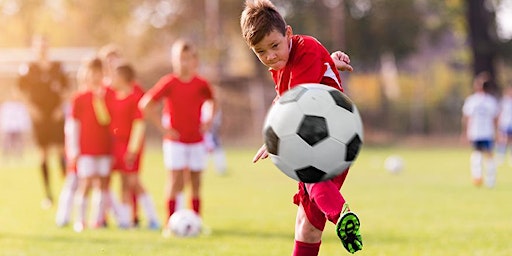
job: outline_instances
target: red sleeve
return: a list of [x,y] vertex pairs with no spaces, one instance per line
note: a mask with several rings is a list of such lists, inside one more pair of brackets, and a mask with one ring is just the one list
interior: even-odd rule
[[213,92],[211,86],[207,83],[209,82],[204,81],[203,92],[203,96],[206,100],[213,99]]
[[162,77],[153,87],[146,92],[146,96],[147,95],[153,100],[159,100],[165,96],[171,93],[172,85],[172,78],[171,74],[166,76]]

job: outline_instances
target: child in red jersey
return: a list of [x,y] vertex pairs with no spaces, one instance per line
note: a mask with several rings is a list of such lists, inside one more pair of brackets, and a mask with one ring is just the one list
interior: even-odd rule
[[[168,216],[172,215],[176,209],[176,197],[183,191],[185,180],[185,175],[189,175],[189,179],[191,186],[191,201],[193,210],[199,214],[201,201],[200,196],[201,174],[206,167],[207,159],[207,151],[203,141],[203,134],[211,125],[211,120],[201,123],[201,107],[205,101],[212,101],[211,116],[215,113],[216,106],[209,83],[204,79],[197,75],[196,71],[198,62],[197,52],[192,44],[184,40],[179,40],[173,44],[172,53],[172,60],[173,72],[161,78],[142,98],[139,105],[148,119],[164,134],[163,150],[164,156],[164,163],[170,174],[170,184],[167,194]],[[158,101],[164,101],[164,115],[168,123],[163,125],[159,115],[155,112]]]
[[110,129],[113,137],[112,143],[114,162],[113,169],[120,171],[122,179],[122,200],[124,212],[128,214],[132,211],[130,206],[133,202],[132,196],[133,192],[137,195],[137,200],[143,207],[148,218],[148,227],[151,229],[159,229],[160,226],[155,208],[151,198],[146,192],[139,178],[139,168],[143,145],[145,126],[141,112],[138,107],[138,102],[145,92],[134,82],[135,76],[135,72],[131,65],[127,64],[121,64],[114,68],[112,75],[112,83],[111,87],[114,91],[107,100],[107,106],[110,111],[111,116]]
[[[247,2],[241,17],[241,23],[242,33],[247,43],[262,63],[269,68],[276,86],[277,98],[293,87],[303,83],[321,83],[335,88],[342,91],[341,80],[337,68],[344,70],[351,70],[346,54],[337,51],[331,56],[325,48],[313,37],[301,35],[293,35],[291,27],[287,24],[271,2],[267,0],[245,1]],[[298,205],[298,209],[295,228],[295,243],[293,255],[309,256],[318,254],[320,247],[322,234],[327,220],[336,223],[336,231],[346,249],[352,253],[362,249],[362,240],[359,231],[359,220],[355,214],[349,211],[345,212],[345,200],[339,191],[348,173],[348,169],[342,174],[330,180],[317,183],[307,184],[299,182],[299,190],[294,197],[294,203]],[[264,145],[255,156],[253,162],[269,156]]]
[[72,162],[71,167],[75,162],[78,178],[79,176],[79,186],[76,194],[75,203],[78,207],[74,228],[75,232],[80,232],[84,230],[87,210],[87,198],[90,190],[94,183],[99,184],[99,188],[101,192],[97,207],[97,217],[94,219],[99,219],[103,216],[108,202],[108,179],[111,168],[111,140],[108,126],[110,122],[110,116],[106,107],[105,98],[109,91],[104,87],[102,82],[103,76],[103,69],[101,60],[94,58],[86,63],[82,68],[80,75],[84,90],[76,93],[72,99],[71,108],[71,119],[69,123],[70,140],[67,154]]

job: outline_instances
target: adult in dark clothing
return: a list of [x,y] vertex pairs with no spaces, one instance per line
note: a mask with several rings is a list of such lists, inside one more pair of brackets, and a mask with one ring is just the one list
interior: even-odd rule
[[51,147],[56,147],[61,165],[62,174],[65,175],[66,168],[65,164],[64,141],[64,108],[65,96],[69,86],[67,77],[60,62],[50,60],[48,54],[48,44],[46,38],[42,36],[37,36],[33,38],[32,46],[36,56],[35,60],[20,67],[19,88],[27,105],[31,117],[36,144],[41,154],[40,165],[45,192],[45,197],[42,203],[42,208],[48,208],[53,204],[53,199],[50,185],[49,170],[49,155]]

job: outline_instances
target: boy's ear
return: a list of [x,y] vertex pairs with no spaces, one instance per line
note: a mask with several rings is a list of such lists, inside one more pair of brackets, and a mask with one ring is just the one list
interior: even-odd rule
[[293,31],[291,26],[290,25],[286,25],[285,37],[286,35],[287,39],[291,39],[291,38],[293,35]]

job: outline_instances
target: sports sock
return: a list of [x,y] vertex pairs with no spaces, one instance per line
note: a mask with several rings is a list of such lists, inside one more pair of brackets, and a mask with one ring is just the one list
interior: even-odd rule
[[87,203],[86,198],[82,197],[81,195],[77,195],[75,198],[75,203],[77,208],[77,212],[76,221],[78,223],[84,224],[85,225],[86,216],[87,208]]
[[56,223],[58,226],[62,226],[68,223],[70,219],[73,207],[73,197],[78,185],[78,177],[74,174],[68,174],[66,177],[65,182],[62,189],[60,194],[59,199],[56,217]]
[[472,151],[470,158],[471,170],[471,174],[473,179],[481,179],[482,177],[482,153],[478,151],[474,151],[473,153]]
[[199,215],[200,215],[200,200],[201,202],[200,198],[192,198],[192,207],[195,212]]
[[99,227],[103,224],[105,219],[106,213],[107,204],[109,199],[108,198],[108,191],[99,191],[99,197],[97,201],[95,203],[97,207],[97,211],[96,214],[94,218],[95,222],[94,224],[95,224]]
[[175,211],[176,204],[176,200],[174,199],[169,199],[168,202],[168,217],[170,217]]
[[120,225],[127,226],[129,225],[131,219],[130,214],[131,211],[130,206],[126,206],[120,203],[117,199],[112,191],[109,191],[108,194],[108,204],[107,202],[108,207],[111,207],[114,213],[116,220]]
[[345,201],[339,190],[337,188],[331,181],[324,181],[319,183],[311,184],[306,184],[311,200],[315,202],[320,210],[324,213],[329,221],[336,223],[340,216]]
[[292,256],[317,256],[320,248],[321,242],[315,243],[308,243],[302,242],[295,240],[294,250],[293,251]]
[[158,218],[156,210],[153,202],[151,197],[148,194],[144,193],[138,196],[138,200],[141,204],[145,212],[148,219],[153,222],[158,222]]
[[494,187],[496,180],[496,165],[494,159],[490,158],[492,159],[488,159],[485,161],[486,171],[486,177],[485,182],[486,186],[490,188]]
[[223,150],[221,149],[215,149],[213,152],[214,158],[215,168],[218,174],[224,174],[226,171],[227,167],[225,154]]

